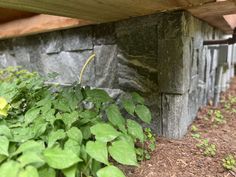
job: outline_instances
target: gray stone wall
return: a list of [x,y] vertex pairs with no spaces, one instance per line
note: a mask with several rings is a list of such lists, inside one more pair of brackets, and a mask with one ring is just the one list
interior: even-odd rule
[[[181,138],[186,132],[188,126],[193,120],[199,107],[205,105],[209,99],[214,99],[216,91],[222,90],[222,85],[227,84],[230,78],[229,73],[233,73],[232,61],[228,66],[224,66],[224,73],[219,72],[224,64],[218,64],[220,48],[215,48],[211,49],[202,46],[203,40],[222,37],[220,33],[205,23],[198,20],[187,13],[180,11],[179,12],[163,13],[142,17],[134,18],[114,23],[95,25],[72,29],[53,32],[31,36],[4,40],[0,41],[0,66],[3,67],[20,65],[32,71],[36,71],[43,75],[53,72],[61,74],[52,82],[57,82],[61,84],[69,84],[75,81],[78,81],[81,68],[92,53],[96,53],[96,58],[87,68],[83,78],[83,84],[107,89],[112,93],[117,95],[121,91],[137,91],[146,97],[147,103],[150,107],[154,118],[151,126],[154,131],[159,134],[171,138]],[[217,90],[215,86],[217,73],[223,81],[218,82]]]

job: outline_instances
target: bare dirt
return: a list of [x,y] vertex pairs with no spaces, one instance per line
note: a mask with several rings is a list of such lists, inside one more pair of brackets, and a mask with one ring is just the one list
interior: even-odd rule
[[[222,165],[222,159],[231,153],[236,159],[236,102],[233,101],[236,96],[236,77],[232,81],[230,89],[221,95],[221,104],[217,107],[212,107],[210,102],[208,106],[202,108],[199,112],[196,120],[193,124],[199,129],[195,132],[193,132],[190,127],[187,135],[181,140],[168,140],[164,138],[157,138],[157,146],[155,150],[152,154],[151,160],[141,163],[140,168],[128,170],[127,176],[132,177],[236,177],[236,172],[232,170],[230,171],[224,169]],[[209,143],[216,145],[216,155],[212,157],[204,156],[203,150],[196,146],[201,139],[209,139]],[[220,124],[216,123],[216,115],[210,110],[220,110],[224,118],[225,122]],[[201,134],[201,138],[192,138],[193,133]]]

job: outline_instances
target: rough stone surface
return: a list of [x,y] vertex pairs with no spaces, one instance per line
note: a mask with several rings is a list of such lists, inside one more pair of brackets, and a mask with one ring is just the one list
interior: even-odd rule
[[61,31],[55,31],[57,32],[52,32],[47,34],[43,34],[42,36],[42,40],[44,44],[44,49],[46,54],[56,54],[62,51],[63,47],[63,44],[62,35]]
[[108,45],[115,44],[116,42],[116,36],[115,27],[115,23],[110,23],[106,24],[101,24],[94,27],[94,36],[93,40],[95,45]]
[[187,131],[187,128],[190,122],[188,114],[188,93],[181,95],[179,95],[163,94],[162,99],[162,110],[163,130],[163,134],[165,137],[179,139],[177,138],[181,138]]
[[95,83],[96,87],[106,88],[118,88],[118,83],[117,85],[118,80],[117,71],[117,62],[118,64],[117,57],[117,45],[100,45],[98,46],[94,46],[94,53],[96,54],[95,65]]
[[89,27],[86,27],[70,29],[62,31],[63,41],[63,49],[66,51],[79,51],[84,50],[93,49],[92,32],[92,27],[88,26]]
[[0,67],[15,66],[20,65],[31,71],[36,71],[45,76],[49,73],[56,72],[60,75],[51,82],[57,82],[61,84],[70,84],[78,80],[82,68],[89,57],[94,53],[97,54],[95,58],[87,67],[83,76],[82,84],[102,88],[108,91],[111,96],[118,100],[124,93],[124,91],[137,91],[146,98],[146,102],[152,112],[153,120],[150,126],[158,135],[163,135],[170,138],[181,138],[185,133],[189,125],[194,119],[199,108],[212,99],[217,101],[219,93],[228,87],[230,78],[234,73],[234,68],[233,66],[236,62],[236,46],[222,49],[216,46],[213,47],[203,46],[203,40],[223,38],[221,32],[185,12],[178,11],[176,12],[155,14],[147,16],[134,18],[117,22],[83,27],[46,33],[32,36],[4,40],[0,41]]

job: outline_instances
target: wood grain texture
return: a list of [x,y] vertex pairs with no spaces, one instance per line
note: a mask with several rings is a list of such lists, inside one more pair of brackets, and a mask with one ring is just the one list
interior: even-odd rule
[[1,23],[17,19],[29,17],[37,14],[34,13],[21,11],[15,10],[10,9],[0,8],[0,23]]
[[232,14],[236,13],[236,2],[233,0],[220,0],[216,1],[218,2],[208,3],[202,6],[199,6],[186,9],[194,16],[202,20],[219,29],[228,34],[232,34],[233,32],[233,24],[229,24],[231,23],[235,23],[236,19],[232,19],[227,21],[226,18],[223,17],[228,14]]
[[221,1],[212,3],[208,3],[202,6],[195,7],[187,9],[193,14],[196,15],[200,18],[202,18],[210,16],[221,16],[225,15],[232,14],[236,13],[236,2],[227,0],[229,1]]
[[154,13],[164,11],[176,9],[181,9],[209,2],[213,2],[216,0],[68,0],[57,0],[53,1],[45,0],[0,0],[0,7],[22,10],[32,12],[50,14],[70,17],[77,18],[99,22],[105,22],[114,21],[136,16],[140,16]]
[[15,37],[29,35],[45,32],[58,30],[63,29],[70,28],[87,25],[93,23],[88,21],[69,18],[65,17],[61,17],[49,15],[45,15],[41,14],[42,15],[37,15],[32,17],[21,19],[15,20],[7,23],[1,24],[0,25],[0,39],[10,38]]
[[236,14],[232,14],[234,15],[225,15],[223,16],[224,18],[228,23],[230,25],[232,29],[236,28]]

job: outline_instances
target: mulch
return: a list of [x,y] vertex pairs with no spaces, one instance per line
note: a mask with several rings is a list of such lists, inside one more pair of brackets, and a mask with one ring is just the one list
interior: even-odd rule
[[[216,144],[216,155],[212,157],[204,156],[203,151],[195,145],[201,140],[192,137],[193,133],[190,126],[188,134],[181,140],[170,140],[163,138],[157,138],[157,146],[154,152],[153,152],[150,160],[141,163],[140,167],[135,169],[132,168],[127,171],[127,177],[236,177],[236,172],[225,170],[222,165],[222,159],[231,153],[236,159],[236,113],[231,110],[236,109],[236,103],[232,104],[230,108],[226,109],[226,105],[234,96],[236,99],[236,77],[232,81],[231,86],[226,92],[221,95],[221,104],[217,107],[211,106],[211,101],[208,106],[207,106],[200,109],[196,119],[193,124],[198,128],[198,132],[201,136],[201,138],[207,138],[211,144]],[[216,123],[214,114],[209,114],[210,110],[220,110],[225,119],[225,123],[219,124]]]

